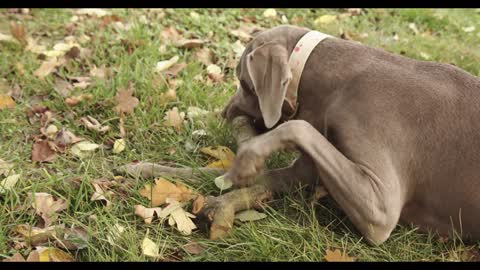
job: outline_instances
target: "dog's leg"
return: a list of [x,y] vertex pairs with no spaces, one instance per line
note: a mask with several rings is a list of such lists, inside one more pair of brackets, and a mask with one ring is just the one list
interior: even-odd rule
[[[283,149],[297,147],[310,156],[314,162],[318,173],[322,181],[329,193],[342,208],[353,223],[370,244],[378,245],[384,242],[390,235],[398,221],[402,206],[401,191],[396,175],[388,170],[373,172],[368,168],[361,164],[354,163],[337,150],[331,143],[312,126],[304,120],[294,120],[283,124],[268,133],[255,137],[240,147],[233,165],[226,176],[236,185],[243,186],[250,184],[263,169],[265,159],[272,153]],[[376,175],[383,175],[382,180]]]

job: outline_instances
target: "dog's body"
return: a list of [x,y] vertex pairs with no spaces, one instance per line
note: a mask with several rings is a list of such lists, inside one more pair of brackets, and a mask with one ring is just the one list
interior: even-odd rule
[[[450,234],[454,231],[466,238],[480,239],[480,79],[454,66],[410,59],[353,42],[335,38],[326,39],[316,46],[306,63],[299,85],[298,96],[298,111],[293,120],[285,122],[268,115],[267,106],[274,111],[282,108],[265,99],[271,99],[288,80],[288,70],[283,67],[299,39],[310,30],[291,26],[281,26],[262,32],[247,46],[237,70],[241,86],[223,112],[224,117],[231,119],[239,115],[247,115],[260,121],[266,118],[276,123],[275,128],[255,138],[239,149],[236,161],[227,176],[239,186],[248,184],[261,173],[265,160],[272,152],[293,146],[303,153],[292,167],[267,173],[273,183],[293,176],[308,183],[314,183],[317,177],[370,244],[380,244],[386,240],[398,222],[417,225],[424,231],[430,229],[443,234]],[[263,72],[263,81],[253,81],[250,75],[254,72]],[[280,81],[268,83],[268,79]]]

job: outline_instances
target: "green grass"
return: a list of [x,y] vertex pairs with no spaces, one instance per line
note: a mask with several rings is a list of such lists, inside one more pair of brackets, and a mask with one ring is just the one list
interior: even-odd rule
[[[290,9],[278,10],[277,20],[262,17],[263,9],[215,9],[195,10],[200,16],[200,20],[192,19],[189,9],[166,9],[162,18],[157,11],[115,9],[111,11],[133,24],[130,30],[117,32],[113,27],[99,28],[100,20],[90,18],[77,23],[74,36],[85,34],[96,37],[82,46],[93,50],[89,59],[71,61],[59,71],[60,76],[83,76],[94,66],[105,65],[114,69],[114,76],[108,80],[96,80],[95,85],[73,93],[92,93],[94,100],[72,108],[65,104],[62,97],[53,90],[54,80],[52,75],[41,81],[32,74],[42,62],[34,54],[24,51],[20,44],[0,43],[0,78],[5,78],[8,85],[20,85],[23,94],[14,109],[0,110],[0,158],[13,163],[16,171],[22,176],[14,191],[0,196],[0,260],[15,253],[9,231],[18,224],[36,224],[37,218],[28,206],[27,196],[28,192],[46,192],[70,202],[68,209],[60,214],[59,222],[83,227],[89,232],[91,239],[87,248],[73,253],[78,261],[135,261],[152,260],[142,255],[140,245],[148,228],[150,238],[159,244],[161,257],[177,256],[186,261],[323,261],[326,248],[338,248],[361,261],[438,261],[459,260],[466,245],[455,239],[443,244],[434,234],[419,234],[414,228],[398,226],[388,241],[379,247],[368,246],[334,202],[328,198],[315,205],[308,203],[305,192],[297,191],[273,202],[267,210],[268,218],[252,223],[236,225],[232,235],[220,241],[209,241],[203,231],[196,231],[190,236],[183,236],[167,225],[157,221],[148,226],[134,214],[133,205],[149,203],[137,192],[147,181],[140,181],[129,191],[127,197],[114,199],[112,207],[106,208],[89,200],[93,192],[92,179],[113,177],[112,168],[135,160],[167,161],[186,166],[205,166],[208,160],[197,150],[203,146],[224,145],[237,149],[228,126],[213,116],[204,123],[190,123],[180,134],[162,125],[165,112],[176,105],[182,112],[192,105],[211,111],[224,106],[235,90],[234,71],[226,67],[228,58],[234,55],[229,45],[238,40],[229,34],[230,30],[238,28],[244,15],[256,17],[258,26],[267,28],[282,24],[281,15],[285,15],[289,22],[338,36],[344,32],[364,44],[423,60],[426,54],[430,60],[454,64],[475,75],[480,75],[480,52],[478,42],[480,35],[480,13],[476,10],[429,9],[367,10],[359,16],[345,18],[327,25],[315,25],[314,20],[324,14],[341,14],[342,10],[322,10]],[[65,127],[78,135],[101,145],[118,137],[118,116],[114,110],[114,97],[119,87],[125,87],[132,81],[140,103],[133,114],[128,116],[125,125],[128,134],[126,151],[116,155],[109,150],[97,150],[90,158],[78,159],[68,154],[59,156],[53,163],[35,164],[31,162],[32,142],[27,136],[39,133],[40,123],[29,124],[26,111],[38,97],[44,96],[41,103],[57,113],[55,125]],[[224,82],[214,85],[192,79],[199,74],[206,75],[205,66],[195,59],[194,51],[168,46],[166,52],[160,52],[159,47],[166,42],[160,36],[161,30],[171,25],[204,39],[213,33],[206,46],[215,53],[219,65],[226,73]],[[9,22],[19,20],[25,25],[29,35],[43,40],[51,46],[69,34],[66,27],[72,15],[72,10],[47,10],[32,10],[30,19],[0,10],[0,33],[9,34]],[[162,106],[157,97],[168,89],[153,71],[154,64],[177,54],[188,65],[178,76],[184,82],[177,90],[178,100]],[[111,126],[112,130],[104,135],[92,132],[79,125],[79,118],[88,114]],[[201,184],[190,184],[192,188],[204,194],[219,195],[212,178],[206,176]],[[207,247],[201,255],[190,255],[183,252],[182,246],[193,239]],[[125,227],[122,237],[112,246],[107,239],[108,232],[117,223]],[[269,167],[282,167],[292,158],[288,155],[279,154],[268,160]],[[200,128],[206,129],[208,136],[201,140],[194,139],[191,132]],[[141,41],[131,55],[120,40],[131,42]],[[415,23],[421,34],[417,35],[408,27],[409,23]],[[15,67],[18,62],[24,66],[25,73],[21,75]],[[465,33],[463,27],[476,26],[476,31]],[[151,24],[142,24],[140,18],[143,14]],[[78,187],[71,183],[76,177],[81,180]],[[168,153],[172,147],[177,151],[173,154]],[[28,254],[29,249],[22,249],[21,253]],[[392,39],[396,33],[400,40]]]

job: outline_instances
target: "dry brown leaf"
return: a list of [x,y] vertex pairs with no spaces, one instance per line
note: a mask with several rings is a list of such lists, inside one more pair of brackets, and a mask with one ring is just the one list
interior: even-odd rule
[[185,202],[190,200],[194,198],[195,194],[190,190],[180,183],[174,184],[163,178],[155,179],[155,184],[152,190],[152,185],[150,184],[145,185],[145,187],[139,191],[141,195],[151,200],[151,206],[156,207],[165,204],[167,198],[172,198],[180,202]]
[[220,82],[223,78],[223,76],[222,71],[220,67],[214,64],[210,64],[212,65],[207,66],[207,73],[209,78],[214,82]]
[[132,95],[134,91],[133,87],[133,83],[130,82],[128,88],[121,88],[117,93],[115,97],[115,101],[116,100],[118,104],[116,107],[117,112],[122,114],[123,113],[133,113],[135,107],[139,104],[139,100],[136,97],[132,96]]
[[196,59],[205,65],[208,66],[212,64],[214,60],[214,56],[212,51],[207,48],[203,48],[198,50],[197,50],[194,55]]
[[206,201],[205,197],[203,195],[199,194],[193,203],[193,207],[192,212],[193,214],[197,214],[202,210],[205,205]]
[[113,195],[113,192],[108,190],[104,185],[102,188],[102,184],[101,181],[97,180],[97,181],[92,182],[92,184],[94,187],[95,191],[92,195],[91,197],[91,201],[102,201],[104,202],[106,207],[108,207],[111,205],[111,201],[106,198],[109,197]]
[[14,108],[16,105],[15,101],[14,101],[10,95],[8,95],[0,94],[0,110],[8,108]]
[[62,199],[54,200],[53,196],[47,193],[30,193],[29,196],[32,197],[32,195],[34,200],[32,206],[36,211],[37,214],[41,216],[45,223],[45,227],[49,227],[56,219],[56,213],[66,209],[68,205],[66,201]]
[[58,59],[57,57],[53,57],[49,60],[45,61],[44,60],[38,69],[34,71],[34,75],[39,78],[42,79],[47,76],[51,73],[56,69],[56,67],[63,65],[65,63],[65,59],[63,58]]
[[342,253],[339,249],[332,250],[328,249],[327,248],[325,257],[324,257],[327,262],[352,262],[356,259],[353,257],[349,257],[346,253]]
[[32,156],[31,158],[33,162],[49,162],[53,161],[56,157],[56,152],[55,154],[54,148],[53,150],[48,142],[49,141],[42,140],[38,140],[40,141],[36,141],[33,145],[32,152]]
[[28,42],[27,43],[26,36],[26,31],[24,25],[15,23],[16,22],[11,22],[10,25],[10,29],[12,36],[16,39],[24,46],[26,46]]
[[170,110],[166,112],[166,114],[164,118],[165,122],[163,124],[164,126],[171,127],[175,128],[176,131],[181,131],[183,124],[184,119],[185,117],[185,113],[183,112],[179,112],[177,107],[175,107]]
[[57,148],[58,151],[59,149],[62,153],[65,149],[65,148],[71,144],[74,144],[84,139],[79,137],[78,137],[73,134],[73,133],[69,131],[64,128],[62,128],[58,133],[54,141],[55,145]]
[[135,205],[135,213],[138,217],[139,216],[145,220],[143,221],[147,224],[151,224],[155,214],[158,216],[158,213],[161,212],[162,208],[158,207],[152,208],[147,208],[141,205]]
[[65,99],[65,103],[69,106],[75,106],[82,102],[83,100],[89,101],[93,99],[93,95],[91,94],[82,94],[78,96],[73,96]]
[[183,246],[184,250],[188,253],[195,255],[198,255],[204,252],[205,248],[205,247],[197,242],[191,241],[189,242]]
[[2,262],[26,262],[25,258],[19,253],[18,252],[16,253],[10,257],[2,260]]
[[68,97],[73,89],[73,86],[68,82],[64,80],[59,78],[55,78],[55,81],[54,90],[58,93],[63,97]]
[[174,26],[170,26],[170,27],[163,29],[161,32],[162,41],[167,43],[174,44],[179,40],[183,39],[182,38],[181,34],[178,31]]
[[177,98],[175,89],[170,89],[166,91],[168,92],[162,93],[160,95],[160,104],[163,105],[176,100]]
[[187,48],[188,49],[200,47],[205,43],[205,41],[200,39],[182,39],[178,41],[177,42],[177,47]]
[[82,117],[80,120],[83,125],[87,127],[87,129],[100,132],[101,133],[105,133],[109,131],[110,130],[110,126],[104,125],[106,126],[102,126],[100,122],[96,119],[90,116],[85,116],[87,117]]
[[102,66],[97,68],[95,65],[94,66],[90,71],[90,75],[93,77],[95,77],[101,79],[107,79],[111,74],[111,70],[103,65]]
[[177,76],[180,71],[184,69],[187,65],[188,64],[181,62],[183,63],[178,63],[173,65],[167,69],[167,70],[163,72],[165,74],[173,77]]

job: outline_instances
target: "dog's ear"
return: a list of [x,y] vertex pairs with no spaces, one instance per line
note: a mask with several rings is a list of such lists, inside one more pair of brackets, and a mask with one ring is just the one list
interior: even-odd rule
[[288,64],[288,52],[285,47],[273,42],[269,42],[260,46],[247,55],[246,63],[248,72],[253,84],[259,103],[259,105],[266,127],[271,128],[280,120],[282,107],[288,86],[292,77],[292,74]]

